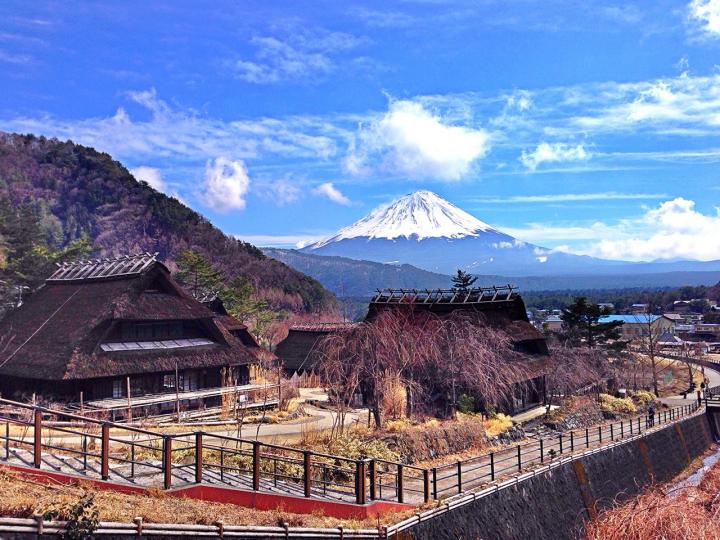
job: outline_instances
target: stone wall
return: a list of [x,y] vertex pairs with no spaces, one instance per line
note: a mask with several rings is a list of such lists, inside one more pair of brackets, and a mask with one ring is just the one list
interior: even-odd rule
[[615,502],[633,496],[653,481],[664,482],[672,479],[684,470],[690,462],[704,453],[713,442],[706,415],[698,415],[644,436],[614,446],[605,450],[585,455],[540,474],[428,519],[399,534],[398,538],[448,540],[452,539],[521,540],[570,540],[579,537],[586,519]]

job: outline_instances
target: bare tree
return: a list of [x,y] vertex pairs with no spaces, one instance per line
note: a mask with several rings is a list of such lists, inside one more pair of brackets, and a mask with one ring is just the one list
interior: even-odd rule
[[552,346],[550,350],[551,362],[551,371],[546,375],[547,408],[548,412],[555,398],[559,399],[563,396],[569,395],[589,386],[598,385],[613,373],[606,352],[596,349],[572,347],[565,344]]
[[660,369],[658,362],[658,358],[660,351],[660,345],[659,347],[660,338],[663,333],[663,329],[658,319],[649,314],[639,315],[638,321],[642,323],[642,334],[636,341],[636,349],[648,359],[650,363],[651,373],[651,379],[654,395],[659,396],[658,380]]

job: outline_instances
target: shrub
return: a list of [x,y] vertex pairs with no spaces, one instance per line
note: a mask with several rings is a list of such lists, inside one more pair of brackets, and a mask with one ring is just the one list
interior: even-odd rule
[[636,413],[637,409],[635,404],[632,399],[628,397],[624,398],[617,398],[607,394],[600,394],[599,399],[602,412],[617,413]]
[[510,429],[514,425],[511,417],[501,413],[497,413],[491,418],[483,422],[486,433],[488,437],[494,437]]
[[652,392],[644,390],[640,390],[635,393],[632,397],[632,399],[642,406],[647,405],[645,404],[651,403],[655,400],[655,396]]
[[460,412],[465,413],[469,413],[474,412],[475,408],[475,398],[466,394],[461,394],[458,399],[457,407]]

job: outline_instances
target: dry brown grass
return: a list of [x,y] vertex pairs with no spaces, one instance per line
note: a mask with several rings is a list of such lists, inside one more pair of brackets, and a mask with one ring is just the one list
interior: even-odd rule
[[703,540],[720,539],[720,464],[716,464],[706,473],[698,488],[683,488],[672,492],[668,486],[656,486],[632,500],[601,513],[598,518],[589,523],[586,529],[585,540]]
[[[31,517],[59,505],[76,503],[87,491],[93,492],[101,521],[131,522],[136,517],[142,517],[145,522],[157,523],[212,524],[221,520],[228,525],[278,526],[285,522],[292,526],[319,527],[336,527],[342,523],[345,528],[374,528],[378,526],[378,519],[354,520],[343,520],[318,514],[295,514],[280,510],[262,511],[230,504],[207,502],[193,499],[170,497],[158,489],[147,495],[125,494],[95,489],[88,485],[71,486],[47,484],[21,477],[16,473],[0,470],[0,483],[2,490],[0,501],[0,516],[11,517]],[[387,515],[382,520],[383,524],[407,518],[418,510],[413,510]]]

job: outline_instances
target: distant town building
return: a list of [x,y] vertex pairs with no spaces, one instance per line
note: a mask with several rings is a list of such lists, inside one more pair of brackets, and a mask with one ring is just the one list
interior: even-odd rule
[[563,327],[563,321],[560,316],[556,315],[552,315],[547,317],[543,323],[543,329],[548,331],[557,332],[561,331]]
[[675,329],[674,322],[662,315],[654,315],[643,313],[636,314],[616,315],[603,316],[599,320],[601,323],[614,322],[618,321],[623,323],[619,328],[623,339],[629,340],[648,336],[651,332],[658,333],[674,333]]
[[649,309],[649,304],[643,303],[635,303],[637,304],[632,304],[630,309],[631,313],[647,313]]

